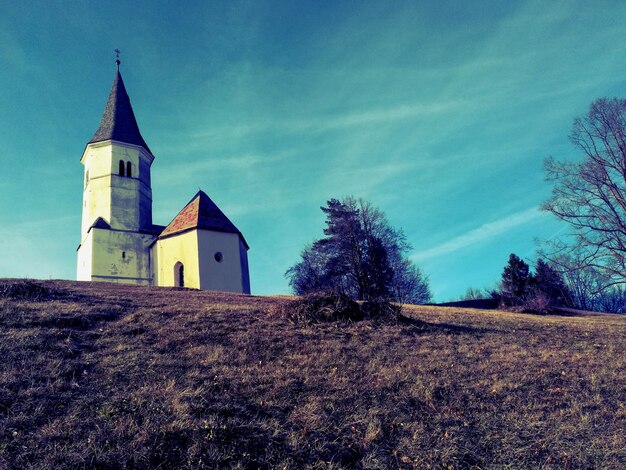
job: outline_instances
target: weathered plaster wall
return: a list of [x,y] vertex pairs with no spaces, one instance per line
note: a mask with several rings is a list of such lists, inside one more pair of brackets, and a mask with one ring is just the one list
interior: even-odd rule
[[88,237],[91,241],[92,258],[91,277],[84,280],[95,280],[132,283],[144,285],[150,285],[152,280],[149,247],[155,237],[151,235],[131,232],[92,228]]
[[[142,148],[116,144],[112,148],[112,163],[113,169],[111,199],[111,227],[129,230],[138,230],[151,227],[152,222],[152,200],[149,174],[150,166],[147,162],[147,158]],[[125,176],[119,176],[119,160],[131,163],[131,177]]]
[[[81,161],[85,168],[85,185],[83,199],[83,211],[82,230],[83,238],[91,225],[100,216],[109,223],[113,229],[136,230],[150,227],[152,223],[152,200],[150,184],[150,168],[153,158],[143,148],[127,144],[108,141],[88,145]],[[119,164],[120,160],[131,163],[131,177],[119,175]]]
[[[152,202],[150,184],[150,166],[154,158],[142,148],[137,146],[110,141],[88,144],[81,160],[85,168],[85,178],[81,242],[77,258],[77,279],[82,280],[103,280],[115,282],[129,282],[141,284],[150,284],[152,277],[149,246],[156,237],[138,232],[152,226]],[[98,217],[102,217],[113,230],[90,228]],[[119,160],[124,162],[124,176],[119,175]],[[131,166],[131,177],[126,176],[128,161]]]
[[88,229],[99,216],[108,221],[111,219],[110,197],[111,179],[111,151],[110,146],[104,146],[93,144],[87,147],[83,156],[82,163],[84,164],[85,182],[83,197],[82,230],[82,238],[86,237]]

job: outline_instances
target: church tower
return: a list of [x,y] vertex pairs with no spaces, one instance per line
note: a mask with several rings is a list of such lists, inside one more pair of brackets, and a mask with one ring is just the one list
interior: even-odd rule
[[81,242],[78,249],[77,280],[123,282],[137,284],[150,284],[152,276],[150,262],[149,247],[162,227],[152,226],[152,202],[150,170],[154,157],[140,133],[130,101],[119,68],[120,62],[118,58],[116,73],[99,127],[87,145],[81,159],[84,169],[84,179]]

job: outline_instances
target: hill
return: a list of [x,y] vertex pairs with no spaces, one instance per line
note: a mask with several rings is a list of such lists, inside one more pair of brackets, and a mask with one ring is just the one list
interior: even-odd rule
[[626,468],[626,316],[578,313],[570,316],[543,316],[431,306],[405,308],[405,314],[427,323],[422,329],[401,324],[376,325],[368,321],[349,323],[293,324],[274,312],[290,298],[258,297],[186,290],[58,281],[39,282],[22,291],[8,289],[16,281],[0,280],[0,468],[223,468],[487,468]]

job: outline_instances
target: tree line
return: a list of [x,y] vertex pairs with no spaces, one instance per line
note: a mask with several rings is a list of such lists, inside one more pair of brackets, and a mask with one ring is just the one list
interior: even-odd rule
[[539,258],[533,268],[527,263],[515,254],[511,254],[495,287],[482,289],[471,287],[459,298],[463,301],[491,299],[500,308],[521,308],[528,311],[547,312],[563,307],[594,311],[617,313],[626,313],[626,289],[620,285],[605,286],[607,281],[598,270],[590,268],[562,271],[561,266],[545,259]]
[[594,101],[586,115],[575,119],[569,137],[574,147],[582,154],[582,158],[559,161],[551,157],[544,161],[545,178],[553,185],[551,196],[541,207],[566,223],[570,230],[564,236],[542,243],[534,274],[524,261],[512,253],[502,275],[501,282],[497,288],[486,291],[470,288],[463,298],[468,299],[491,297],[498,299],[503,306],[522,305],[539,309],[543,305],[572,307],[587,310],[626,313],[626,100],[602,98]]
[[[541,208],[564,222],[570,229],[566,235],[543,243],[534,271],[522,260],[512,253],[502,275],[500,286],[488,292],[470,288],[464,298],[496,297],[503,306],[525,306],[541,310],[555,306],[567,306],[589,310],[599,310],[626,313],[626,100],[601,98],[592,103],[587,114],[574,120],[569,139],[583,158],[559,161],[551,157],[544,161],[545,177],[552,185],[552,194]],[[301,260],[285,273],[295,294],[303,294],[314,291],[334,289],[360,300],[379,298],[401,302],[422,303],[429,301],[431,296],[427,278],[408,256],[410,246],[401,230],[393,229],[381,211],[364,200],[348,197],[341,200],[330,199],[322,210],[326,216],[325,236],[306,246],[301,254]]]

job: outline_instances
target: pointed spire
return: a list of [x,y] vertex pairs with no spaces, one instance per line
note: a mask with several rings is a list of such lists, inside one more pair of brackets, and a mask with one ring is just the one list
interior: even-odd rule
[[92,138],[88,143],[94,143],[109,140],[115,140],[144,147],[150,153],[152,153],[140,133],[136,120],[119,68],[119,50],[116,50],[117,58],[116,60],[117,70],[100,124],[98,129]]

